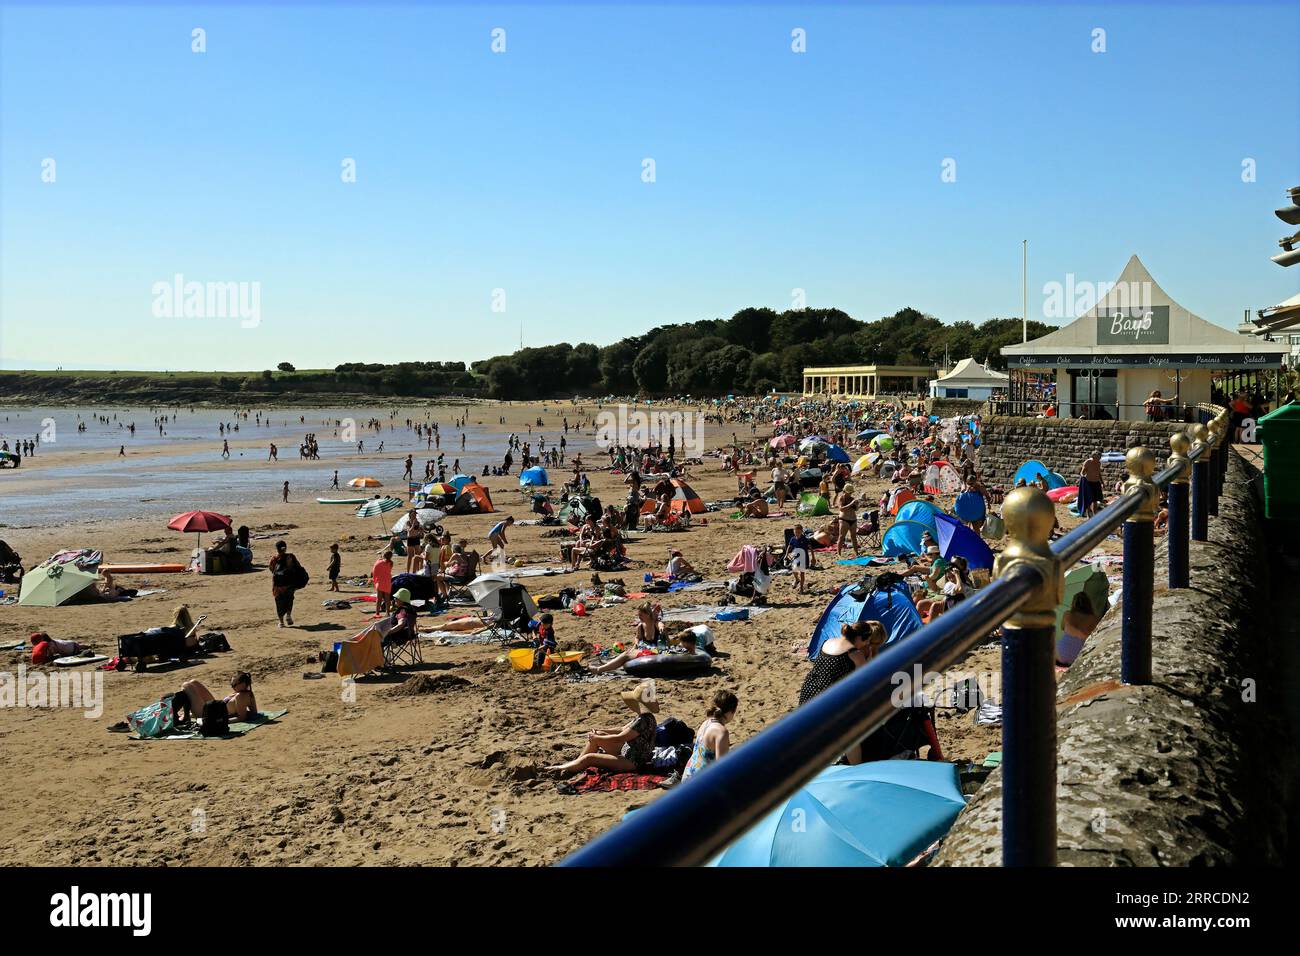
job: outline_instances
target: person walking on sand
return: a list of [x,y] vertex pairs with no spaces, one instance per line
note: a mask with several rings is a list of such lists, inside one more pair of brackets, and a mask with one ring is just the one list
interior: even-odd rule
[[333,474],[332,485],[332,489],[339,489],[338,475],[338,471],[334,470]]
[[120,448],[119,453],[119,457],[125,457],[125,449],[123,444]]
[[269,563],[269,568],[272,578],[272,592],[280,627],[293,626],[292,612],[295,592],[300,583],[301,568],[295,555],[287,551],[287,543],[280,539],[275,546],[276,553]]
[[284,503],[288,503],[289,493],[289,483],[286,479],[283,484],[282,493],[282,499]]
[[408,454],[405,460],[404,480],[410,481],[413,476],[413,458],[411,454]]
[[223,440],[223,444],[222,457],[227,460],[230,458],[230,451],[228,443],[228,440]]
[[268,461],[278,461],[278,450],[275,443],[270,443],[269,450]]
[[328,590],[334,592],[339,592],[338,579],[341,568],[341,557],[337,543],[330,544],[330,557],[327,572],[327,576],[330,583]]

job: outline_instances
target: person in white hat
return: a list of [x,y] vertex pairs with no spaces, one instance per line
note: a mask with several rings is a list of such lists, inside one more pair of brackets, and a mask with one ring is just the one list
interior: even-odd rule
[[586,745],[578,757],[571,761],[545,768],[549,772],[561,778],[592,768],[610,772],[626,772],[642,770],[650,765],[653,755],[657,727],[655,717],[659,709],[653,681],[642,681],[636,689],[619,693],[622,700],[637,716],[622,728],[590,731]]

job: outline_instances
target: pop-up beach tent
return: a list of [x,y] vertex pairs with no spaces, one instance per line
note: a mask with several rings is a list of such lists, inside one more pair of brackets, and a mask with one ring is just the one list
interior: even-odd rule
[[954,495],[960,493],[965,486],[961,476],[953,466],[948,461],[935,461],[928,466],[924,478],[924,490],[930,494]]
[[993,552],[979,535],[956,519],[947,515],[940,515],[936,517],[937,527],[937,541],[942,556],[950,560],[955,557],[965,558],[970,569],[991,569],[993,565]]
[[[676,513],[687,511],[696,514],[706,512],[706,507],[702,500],[686,482],[680,479],[671,479],[673,490],[670,507],[671,512]],[[658,507],[658,501],[648,499],[643,502],[641,509],[642,513],[654,512]]]
[[896,516],[897,521],[912,521],[926,525],[933,536],[938,531],[935,522],[935,516],[943,514],[942,509],[930,501],[915,499],[900,507]]
[[796,510],[797,515],[801,517],[810,517],[828,515],[830,511],[828,499],[813,490],[801,494]]
[[927,531],[934,533],[928,525],[918,521],[898,520],[886,532],[882,540],[882,550],[885,557],[900,557],[907,554],[922,554],[922,534]]
[[1014,488],[1019,485],[1020,480],[1024,479],[1026,483],[1032,485],[1038,478],[1040,474],[1046,477],[1049,490],[1067,485],[1067,483],[1063,477],[1049,468],[1039,460],[1029,460],[1020,466],[1013,475],[1011,484]]
[[454,506],[451,510],[450,514],[490,513],[495,511],[486,488],[477,482],[468,482],[462,485]]
[[866,581],[843,586],[823,611],[815,627],[810,642],[808,656],[814,658],[825,641],[840,634],[842,625],[868,620],[878,620],[883,624],[888,634],[887,644],[902,639],[922,625],[921,619],[912,601],[907,585],[901,581],[888,588],[877,588]]
[[521,487],[540,486],[548,486],[551,484],[546,470],[540,466],[533,466],[521,472],[519,480]]

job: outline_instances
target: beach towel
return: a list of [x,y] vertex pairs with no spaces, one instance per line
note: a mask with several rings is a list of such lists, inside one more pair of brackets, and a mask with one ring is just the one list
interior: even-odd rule
[[612,773],[603,773],[594,769],[588,769],[583,776],[572,787],[578,793],[584,793],[647,790],[656,788],[667,775],[663,774],[645,774],[632,772]]
[[208,739],[229,739],[244,735],[261,726],[275,723],[289,711],[286,709],[258,714],[255,718],[245,721],[230,720],[228,733],[205,738],[197,728],[182,732],[174,731],[166,733],[159,737],[149,738],[136,737],[133,733],[130,739],[152,739],[175,740]]
[[863,556],[847,559],[841,559],[836,561],[836,565],[863,566],[882,566],[895,563],[889,559],[883,557]]

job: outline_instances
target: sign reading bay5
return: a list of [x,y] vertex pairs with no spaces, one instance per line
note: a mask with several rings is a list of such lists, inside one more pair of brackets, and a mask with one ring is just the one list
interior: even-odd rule
[[1111,309],[1099,309],[1097,315],[1096,340],[1098,345],[1167,345],[1169,341],[1169,306],[1162,305],[1147,307],[1136,306]]

